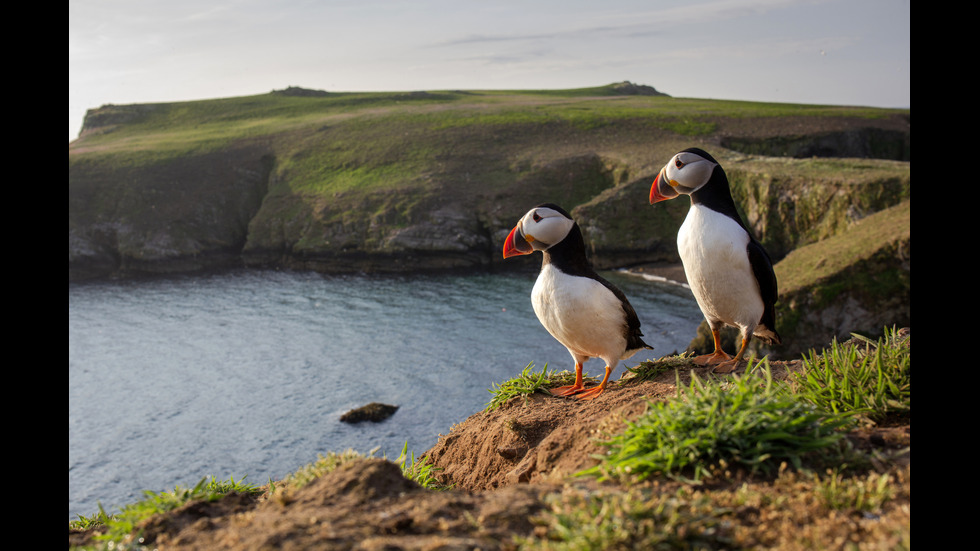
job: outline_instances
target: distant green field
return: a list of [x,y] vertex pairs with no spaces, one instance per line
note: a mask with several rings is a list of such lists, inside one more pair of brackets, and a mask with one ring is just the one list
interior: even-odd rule
[[563,123],[585,131],[629,120],[691,137],[712,134],[718,118],[783,117],[830,117],[839,116],[873,118],[888,116],[896,111],[883,109],[619,95],[610,86],[571,90],[384,93],[335,93],[322,97],[298,97],[273,94],[186,102],[103,107],[86,119],[89,126],[93,124],[110,131],[91,133],[73,143],[69,150],[84,148],[87,154],[114,155],[124,152],[133,159],[118,162],[151,162],[169,157],[217,150],[235,141],[260,139],[290,142],[299,141],[325,127],[340,127],[357,136],[361,145],[366,145],[362,133],[380,125],[389,136],[397,136],[409,129],[427,128],[434,131],[470,126],[514,126]]

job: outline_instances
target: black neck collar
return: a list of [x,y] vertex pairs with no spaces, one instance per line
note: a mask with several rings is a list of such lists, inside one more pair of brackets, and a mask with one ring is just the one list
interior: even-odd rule
[[584,239],[578,224],[574,223],[566,237],[560,242],[543,251],[543,257],[542,268],[550,264],[567,274],[594,278],[598,276],[587,258]]
[[738,212],[731,194],[729,182],[725,173],[721,166],[717,164],[708,182],[690,196],[692,203],[703,206],[732,218],[744,229],[749,232]]

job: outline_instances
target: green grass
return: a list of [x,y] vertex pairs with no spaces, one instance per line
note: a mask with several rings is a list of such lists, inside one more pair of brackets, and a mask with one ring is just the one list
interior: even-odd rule
[[665,356],[658,359],[645,361],[632,368],[627,367],[621,384],[634,384],[645,381],[654,379],[662,374],[682,368],[689,369],[696,367],[693,363],[691,359],[693,355],[680,354],[672,356]]
[[323,127],[368,122],[391,128],[391,137],[401,136],[400,127],[421,121],[431,129],[441,129],[472,125],[519,125],[564,122],[585,130],[611,125],[626,120],[647,120],[651,125],[688,136],[700,136],[714,132],[716,118],[803,116],[854,116],[871,118],[888,116],[897,110],[811,105],[765,103],[702,99],[617,95],[609,86],[569,90],[441,92],[332,93],[323,97],[294,97],[270,93],[251,96],[168,103],[103,106],[92,113],[89,123],[103,131],[87,135],[81,141],[85,147],[101,149],[104,154],[116,153],[137,162],[216,150],[242,139],[270,139],[276,141],[293,132],[304,134],[315,133]]
[[289,474],[277,483],[270,483],[270,494],[275,494],[281,491],[294,491],[306,486],[322,476],[329,473],[344,464],[364,459],[364,455],[351,449],[339,453],[331,451],[325,455],[320,453],[314,462],[306,465]]
[[894,497],[895,492],[892,487],[894,480],[891,475],[883,473],[871,473],[847,477],[836,471],[830,470],[825,477],[815,477],[816,486],[815,490],[825,507],[832,510],[851,512],[873,513],[880,510],[882,506]]
[[407,440],[400,455],[394,462],[400,466],[404,477],[415,482],[425,489],[442,491],[452,488],[441,484],[435,476],[437,471],[442,470],[433,465],[428,457],[416,457],[414,452],[408,453]]
[[[864,159],[799,159],[732,155],[722,162],[730,181],[733,197],[742,214],[759,231],[757,235],[773,256],[778,259],[806,245],[817,244],[817,248],[796,259],[795,263],[807,264],[806,269],[797,269],[795,274],[778,274],[781,291],[812,280],[812,276],[826,273],[834,266],[847,266],[853,255],[866,251],[869,240],[884,237],[903,225],[899,213],[869,227],[864,221],[901,202],[910,198],[910,175],[908,162]],[[819,245],[823,241],[836,236],[837,244]],[[863,230],[852,234],[852,230],[863,226]],[[785,200],[788,195],[793,197],[792,201]],[[823,263],[819,267],[813,266],[819,261]],[[776,155],[770,149],[768,155]]]
[[[575,380],[574,373],[567,371],[556,372],[547,370],[547,364],[538,374],[532,371],[533,362],[527,365],[518,376],[499,384],[493,383],[489,391],[493,396],[490,402],[486,404],[485,411],[492,411],[512,398],[523,395],[526,404],[527,397],[536,392],[547,393],[548,388],[572,384]],[[594,378],[584,375],[583,382],[595,382]]]
[[[270,494],[275,494],[282,491],[294,491],[304,487],[319,478],[348,463],[362,460],[373,455],[374,451],[366,455],[350,449],[340,453],[330,452],[325,455],[319,454],[317,460],[303,467],[288,475],[277,483],[270,483]],[[417,483],[424,488],[435,490],[445,490],[444,486],[440,485],[435,476],[437,470],[426,457],[415,457],[414,451],[409,454],[407,440],[400,454],[393,462],[400,467],[404,477]]]
[[774,381],[766,361],[764,367],[749,368],[745,375],[726,380],[704,381],[694,376],[689,387],[678,386],[678,397],[668,402],[651,402],[646,414],[629,423],[623,432],[602,443],[610,449],[599,465],[582,473],[607,478],[636,478],[641,480],[653,476],[666,476],[682,480],[697,481],[711,476],[716,466],[721,465],[744,469],[750,472],[773,473],[784,461],[799,469],[817,451],[826,459],[838,453],[843,434],[841,430],[852,424],[846,416],[825,412],[795,397],[785,385]]
[[275,94],[173,103],[104,106],[97,112],[100,128],[109,130],[88,135],[79,141],[86,147],[99,150],[98,155],[115,157],[113,162],[139,165],[185,155],[219,150],[236,141],[260,138],[279,142],[282,136],[298,133],[285,141],[292,141],[327,125],[345,124],[349,121],[368,122],[388,111],[401,111],[412,105],[451,104],[459,96],[455,94],[416,95],[404,93],[346,93],[314,98],[281,96]]
[[695,119],[684,119],[663,123],[662,127],[675,133],[686,136],[705,136],[714,133],[717,127],[715,123],[707,121],[702,121]]
[[[226,481],[205,477],[200,480],[193,488],[183,489],[178,486],[171,492],[164,491],[160,492],[146,491],[144,499],[123,507],[117,515],[107,516],[100,506],[99,518],[108,528],[98,539],[105,542],[124,542],[139,543],[139,536],[136,532],[139,524],[151,517],[173,510],[191,501],[215,501],[232,492],[255,495],[261,494],[265,491],[243,481],[236,482],[233,477]],[[135,538],[135,542],[131,542],[131,536]]]
[[855,339],[843,344],[834,341],[830,347],[819,354],[813,351],[803,358],[804,369],[795,375],[794,383],[801,398],[818,407],[831,412],[859,414],[874,422],[880,422],[890,417],[910,415],[910,337],[901,338],[895,328],[885,328],[884,336],[876,341],[855,335]]
[[99,506],[99,512],[88,517],[79,514],[77,519],[69,521],[69,530],[87,530],[105,525],[113,518],[105,512],[100,503]]

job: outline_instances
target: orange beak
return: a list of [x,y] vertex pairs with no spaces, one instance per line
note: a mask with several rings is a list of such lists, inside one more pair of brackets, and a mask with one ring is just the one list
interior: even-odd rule
[[651,204],[666,200],[673,199],[679,195],[675,189],[670,185],[669,180],[665,177],[663,169],[655,179],[651,187],[649,200]]
[[505,259],[512,256],[531,254],[533,252],[533,248],[529,242],[524,237],[521,223],[519,223],[509,233],[505,241],[503,249],[503,256]]

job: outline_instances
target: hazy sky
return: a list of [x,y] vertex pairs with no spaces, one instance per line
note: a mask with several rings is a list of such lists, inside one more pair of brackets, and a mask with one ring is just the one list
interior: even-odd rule
[[673,96],[910,108],[910,2],[906,0],[617,0],[609,2],[570,0],[524,0],[516,1],[420,0],[403,3],[391,0],[69,0],[69,139],[77,136],[86,109],[100,105],[200,99],[259,94],[291,85],[335,91],[391,91],[465,89],[535,89],[597,86],[625,80],[650,85]]

